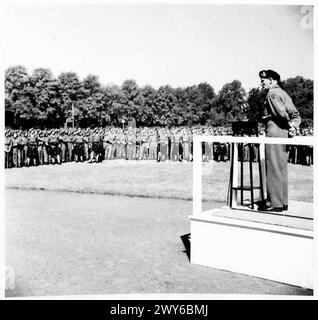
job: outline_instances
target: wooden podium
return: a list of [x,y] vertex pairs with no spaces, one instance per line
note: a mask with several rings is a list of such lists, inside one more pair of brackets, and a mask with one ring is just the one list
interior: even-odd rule
[[[265,148],[264,145],[256,144],[231,143],[231,157],[230,178],[229,191],[228,204],[230,208],[236,208],[246,206],[244,202],[244,191],[250,191],[250,201],[248,204],[249,208],[254,209],[255,197],[254,190],[259,190],[261,201],[265,201],[266,183],[265,152]],[[237,121],[232,123],[233,136],[254,136],[258,137],[258,128],[257,123],[246,121]],[[254,185],[254,178],[253,163],[255,159],[258,166],[258,185]],[[244,163],[247,159],[249,173],[248,177],[249,179],[249,183],[245,185],[246,176],[244,180]],[[240,206],[238,204],[238,193],[240,193]],[[245,158],[244,149],[248,152],[247,156]],[[256,157],[254,156],[256,147]]]

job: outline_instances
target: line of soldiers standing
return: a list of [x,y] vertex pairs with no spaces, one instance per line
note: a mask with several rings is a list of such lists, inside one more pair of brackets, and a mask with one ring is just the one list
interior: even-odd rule
[[173,131],[166,128],[143,128],[139,129],[131,128],[124,130],[120,128],[108,127],[106,128],[84,129],[52,129],[48,130],[32,129],[23,131],[8,129],[5,132],[5,168],[50,164],[60,164],[73,161],[80,162],[86,161],[91,162],[100,162],[104,160],[118,159],[135,160],[150,159],[160,161],[165,161],[169,159],[176,161],[181,161],[183,160],[192,161],[192,132],[190,128],[175,128]]
[[[146,159],[160,161],[170,160],[175,161],[193,161],[193,135],[232,135],[231,128],[217,128],[198,126],[192,127],[152,128],[148,127],[140,128],[126,128],[126,129],[111,127],[88,129],[43,129],[18,130],[6,129],[5,134],[5,168],[20,167],[33,165],[58,164],[74,161],[79,162],[100,162],[104,160],[120,159],[133,160],[142,160]],[[218,161],[230,161],[230,148],[228,143],[210,143],[206,142],[202,144],[203,161],[213,160]],[[311,165],[313,161],[312,156],[312,148],[304,146],[290,146],[289,162]],[[253,161],[257,161],[257,153],[249,154],[248,148],[244,148],[243,161],[247,161],[252,155]]]

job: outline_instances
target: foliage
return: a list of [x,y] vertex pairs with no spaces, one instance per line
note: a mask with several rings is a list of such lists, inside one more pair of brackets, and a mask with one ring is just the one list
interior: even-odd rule
[[[25,67],[20,65],[8,68],[5,73],[5,125],[16,128],[43,127],[52,127],[73,126],[84,127],[110,125],[121,126],[123,119],[127,125],[128,120],[135,118],[137,126],[172,126],[204,124],[210,124],[214,126],[223,126],[228,124],[232,121],[242,119],[245,109],[247,117],[253,120],[258,119],[262,105],[266,98],[262,92],[255,88],[251,89],[247,95],[239,80],[235,80],[224,85],[217,95],[212,86],[206,82],[182,88],[173,88],[167,84],[155,89],[149,85],[140,88],[134,79],[125,80],[121,86],[114,85],[102,86],[97,76],[90,74],[81,81],[75,72],[62,72],[56,79],[48,68],[38,68],[29,76]],[[287,80],[283,83],[300,112],[303,121],[302,126],[312,125],[313,119],[313,81],[298,77]]]
[[291,97],[295,105],[299,112],[302,119],[301,127],[313,126],[313,80],[305,79],[299,76],[298,77],[286,79],[283,83],[284,88]]

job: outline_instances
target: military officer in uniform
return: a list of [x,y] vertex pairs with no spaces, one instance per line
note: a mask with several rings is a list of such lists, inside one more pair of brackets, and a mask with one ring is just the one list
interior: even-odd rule
[[13,132],[12,141],[12,159],[13,167],[19,167],[18,162],[18,132],[16,131]]
[[[285,138],[295,136],[299,130],[301,119],[299,114],[289,95],[279,86],[280,82],[280,75],[276,72],[272,70],[261,70],[259,74],[263,88],[268,91],[264,107],[263,121],[265,125],[267,137],[278,137]],[[288,187],[287,164],[287,156],[286,145],[266,144],[265,148],[266,170],[266,178],[267,198],[265,203],[261,204],[258,209],[264,211],[272,211],[281,212],[288,209]]]
[[23,133],[22,130],[19,130],[18,133],[18,166],[21,167],[24,165],[24,161],[23,152],[24,152],[23,135],[22,137]]
[[100,162],[102,159],[102,155],[103,151],[102,144],[101,131],[97,129],[95,129],[92,136],[92,150],[90,154],[90,156],[89,163],[96,162]]
[[44,163],[44,149],[46,148],[45,143],[45,141],[43,139],[44,134],[42,130],[38,130],[38,142],[37,146],[38,158],[39,165],[43,165]]
[[91,161],[92,159],[94,157],[90,157],[93,156],[92,143],[92,135],[96,134],[95,133],[95,130],[92,132],[88,129],[83,132],[84,150],[84,160],[87,160],[93,162]]
[[12,147],[11,130],[9,129],[5,131],[5,168],[11,168],[12,166],[11,159]]
[[61,163],[67,162],[66,161],[67,143],[66,144],[65,137],[66,131],[64,129],[60,129],[59,132],[59,144]]
[[49,139],[47,129],[43,130],[43,137],[42,135],[41,140],[43,143],[42,149],[43,153],[43,164],[48,165],[50,163],[49,160],[49,155],[48,150],[49,148],[48,143]]
[[135,160],[136,158],[136,138],[135,129],[131,128],[129,128],[126,135],[127,151],[127,159],[130,160]]
[[182,130],[183,148],[183,159],[189,161],[193,160],[192,159],[191,148],[191,133],[189,128],[185,128]]
[[60,144],[60,140],[58,135],[57,134],[57,130],[52,130],[51,134],[49,135],[48,142],[49,152],[51,163],[54,164],[56,163],[61,164],[61,158],[60,153],[61,155]]
[[23,166],[26,166],[27,164],[27,158],[28,142],[28,131],[26,131],[28,130],[24,131],[22,136],[23,152]]
[[27,166],[30,166],[31,162],[32,164],[33,165],[38,165],[38,152],[37,147],[38,141],[37,134],[35,130],[36,129],[31,129],[29,132],[28,146],[27,153]]
[[80,128],[75,132],[74,133],[74,156],[75,162],[79,162],[79,161],[83,162],[84,160],[84,143],[83,134]]

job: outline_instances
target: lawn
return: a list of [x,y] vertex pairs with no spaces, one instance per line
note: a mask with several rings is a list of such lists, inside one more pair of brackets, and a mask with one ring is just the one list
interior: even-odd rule
[[[254,277],[196,265],[190,263],[182,239],[189,234],[189,216],[192,212],[191,201],[168,200],[172,199],[192,200],[192,163],[114,160],[97,164],[75,163],[24,168],[5,169],[5,175],[6,265],[13,268],[16,276],[14,289],[6,291],[6,296],[48,296],[53,295],[139,293],[216,293],[312,295],[312,291]],[[203,192],[204,206],[211,209],[225,203],[229,176],[229,162],[223,163],[203,163]],[[290,200],[312,201],[312,186],[313,168],[296,165],[289,165],[290,186]],[[48,192],[39,190],[65,191],[67,192]]]
[[[5,169],[5,188],[15,189],[48,190],[99,194],[118,195],[153,198],[162,198],[192,200],[192,193],[193,167],[191,162],[157,162],[149,160],[135,161],[112,160],[101,163],[67,163],[60,165],[51,165],[45,166]],[[226,202],[227,190],[229,175],[229,162],[211,162],[203,164],[203,182],[202,195],[203,201]],[[313,202],[313,167],[289,164],[289,199],[293,200]],[[257,174],[253,183],[257,183]],[[253,172],[257,173],[256,165]]]

